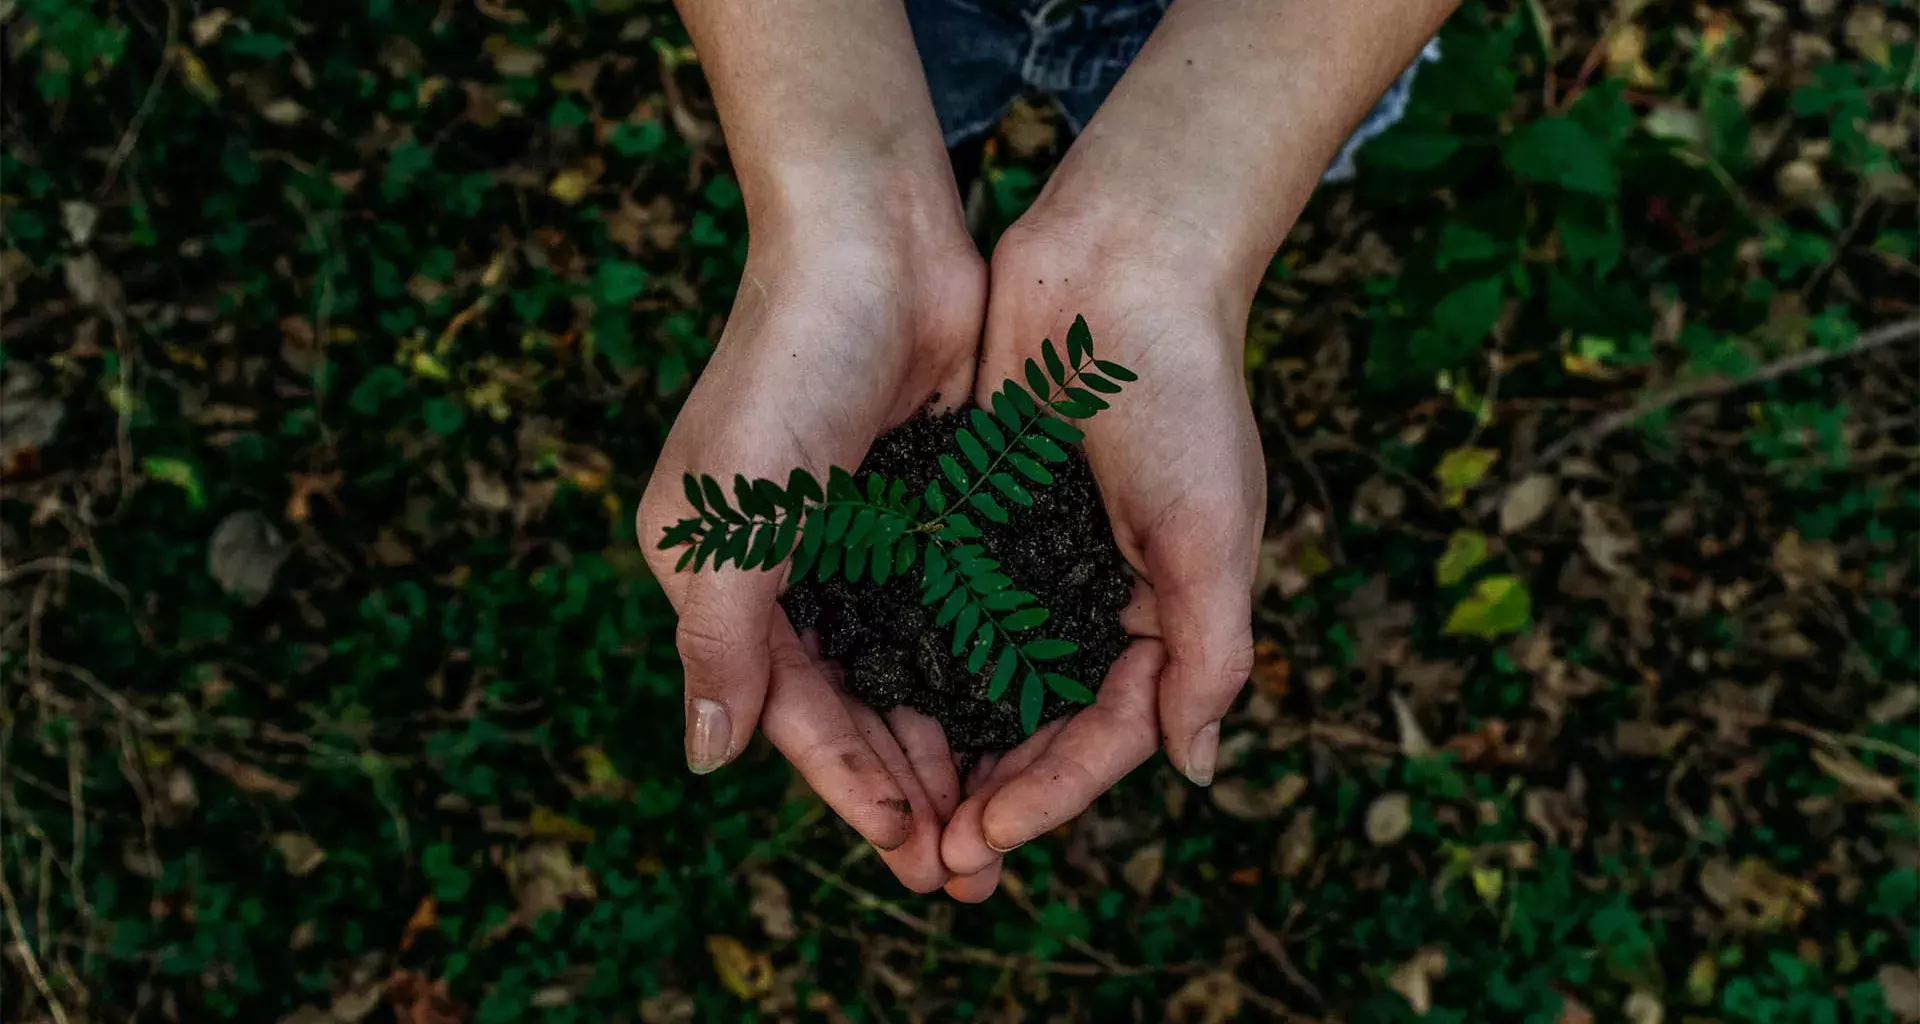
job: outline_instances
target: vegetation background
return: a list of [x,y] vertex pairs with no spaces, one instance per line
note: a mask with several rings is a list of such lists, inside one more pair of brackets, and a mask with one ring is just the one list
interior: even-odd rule
[[[704,780],[683,772],[671,613],[639,559],[630,516],[660,439],[727,314],[747,241],[738,192],[687,36],[659,0],[0,0],[5,53],[0,274],[0,1016],[10,1021],[284,1021],[1094,1020],[1891,1022],[1920,1020],[1916,558],[1920,519],[1915,14],[1911,5],[1842,0],[1471,1],[1445,30],[1445,60],[1423,72],[1408,120],[1364,151],[1357,183],[1323,189],[1271,267],[1252,321],[1247,367],[1275,482],[1257,609],[1260,659],[1250,692],[1227,721],[1220,782],[1196,791],[1156,760],[1075,823],[1011,856],[1003,894],[977,910],[906,896],[766,748]],[[1018,214],[1068,140],[1044,109],[1022,104],[998,131],[972,211],[986,240]]]

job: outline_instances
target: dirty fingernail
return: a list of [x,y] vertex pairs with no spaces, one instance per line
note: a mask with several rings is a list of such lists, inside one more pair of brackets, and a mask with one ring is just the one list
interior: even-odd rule
[[1186,774],[1193,783],[1200,786],[1209,786],[1213,780],[1218,755],[1220,723],[1217,719],[1198,731],[1190,745],[1187,760]]
[[710,773],[723,765],[727,760],[731,739],[730,719],[724,706],[715,700],[695,697],[687,706],[686,754],[689,769],[695,774],[702,775]]

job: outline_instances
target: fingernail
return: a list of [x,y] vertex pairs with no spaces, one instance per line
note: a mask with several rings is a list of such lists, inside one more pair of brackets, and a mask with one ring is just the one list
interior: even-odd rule
[[1023,845],[1025,842],[1016,842],[1003,848],[996,844],[991,840],[986,840],[986,845],[995,852],[1003,855],[1009,853]]
[[696,775],[707,774],[722,766],[727,760],[731,739],[730,720],[725,707],[717,701],[704,698],[693,698],[687,707],[686,755],[689,769]]
[[1214,779],[1219,745],[1220,723],[1217,719],[1198,731],[1190,745],[1188,753],[1186,774],[1193,783],[1199,786],[1209,786]]

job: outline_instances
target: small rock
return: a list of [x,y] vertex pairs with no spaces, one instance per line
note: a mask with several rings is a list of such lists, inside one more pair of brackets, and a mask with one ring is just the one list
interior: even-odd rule
[[230,514],[216,528],[209,546],[208,564],[210,573],[225,591],[249,605],[258,605],[270,592],[274,578],[291,553],[291,549],[275,526],[261,513],[249,510]]

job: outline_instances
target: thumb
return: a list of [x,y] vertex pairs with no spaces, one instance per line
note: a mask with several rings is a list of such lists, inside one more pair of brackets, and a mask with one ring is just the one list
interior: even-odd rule
[[1197,785],[1211,785],[1217,761],[1221,720],[1252,672],[1251,585],[1230,567],[1235,559],[1212,560],[1192,551],[1180,554],[1178,561],[1153,575],[1162,636],[1167,658],[1160,678],[1159,713],[1164,747],[1171,761]]
[[685,739],[688,768],[696,774],[710,773],[735,758],[746,747],[759,720],[768,687],[770,623],[780,577],[775,573],[727,568],[720,571],[681,575],[674,604],[680,615],[675,641],[684,671],[686,730]]

